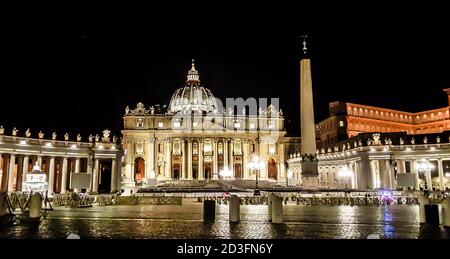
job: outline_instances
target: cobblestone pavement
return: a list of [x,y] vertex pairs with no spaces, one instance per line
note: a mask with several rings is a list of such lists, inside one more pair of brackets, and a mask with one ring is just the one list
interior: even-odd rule
[[184,200],[182,206],[117,206],[85,208],[81,209],[57,208],[53,211],[47,212],[40,223],[28,223],[23,221],[14,226],[0,228],[0,238],[64,238],[70,233],[75,233],[84,238],[137,238],[141,239],[180,238],[185,239],[202,238],[245,239],[249,238],[302,239],[340,239],[344,238],[355,239],[367,238],[369,234],[378,234],[383,238],[450,238],[450,232],[438,227],[420,226],[418,222],[418,207],[405,205],[381,207],[361,207],[339,206],[335,207],[286,205],[283,209],[285,223],[281,225],[270,224],[267,220],[267,206],[261,205],[255,205],[241,206],[241,222],[234,224],[228,223],[228,205],[216,205],[216,221],[212,223],[203,223],[202,218],[202,204],[192,200]]

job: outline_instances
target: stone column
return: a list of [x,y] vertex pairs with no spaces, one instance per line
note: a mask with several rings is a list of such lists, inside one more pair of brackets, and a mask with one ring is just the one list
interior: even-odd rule
[[418,190],[420,189],[419,178],[419,174],[415,167],[415,162],[416,161],[412,160],[410,162],[411,173],[414,173],[415,174],[415,178],[416,184],[415,188]]
[[7,184],[8,182],[7,177],[8,173],[8,168],[9,162],[8,164],[8,159],[5,154],[0,154],[0,158],[2,159],[2,174],[1,185],[1,189],[2,191],[6,191],[7,189]]
[[156,177],[155,169],[154,164],[155,166],[154,159],[155,155],[154,154],[155,147],[153,146],[155,145],[153,137],[147,141],[147,149],[145,163],[146,163],[145,178],[147,179],[151,179],[155,177]]
[[[75,160],[75,164],[74,173],[80,173],[80,158],[76,158]],[[79,191],[79,189],[78,188],[74,188],[74,192],[78,193]],[[72,182],[73,174],[72,172],[70,179],[71,179],[71,184]]]
[[[26,180],[26,174],[28,173],[29,161],[29,157],[28,155],[24,155],[23,159],[22,170],[22,187],[24,182],[25,184]],[[24,191],[28,191],[26,190],[21,190]]]
[[199,139],[198,146],[198,180],[204,180],[204,171],[203,160],[204,156],[203,151],[203,140],[201,139]]
[[14,179],[15,161],[15,154],[11,154],[10,157],[9,163],[8,176],[8,192],[14,192]]
[[280,156],[279,163],[278,161],[280,170],[278,172],[278,181],[282,181],[286,182],[287,177],[288,179],[287,171],[285,167],[285,155],[284,144],[279,142],[275,145],[277,145],[278,153],[279,158]]
[[51,157],[50,159],[49,166],[48,184],[48,196],[51,197],[53,196],[54,188],[53,190],[54,185],[55,175],[55,157]]
[[232,178],[235,179],[236,177],[235,173],[234,160],[234,141],[232,138],[231,141],[229,143],[229,150],[228,148],[229,154],[228,153],[229,159],[229,165],[230,169],[233,173]]
[[98,192],[99,178],[99,158],[95,158],[95,162],[93,176],[92,192],[95,194],[99,193]]
[[193,178],[193,168],[192,166],[193,162],[192,158],[193,148],[193,144],[192,139],[189,139],[188,142],[188,167],[187,165],[188,173],[188,180],[192,180]]
[[165,178],[168,179],[172,179],[171,172],[171,162],[172,164],[171,157],[171,144],[169,140],[168,139],[165,143]]
[[75,163],[75,173],[80,173],[80,158],[76,158]]
[[386,176],[386,184],[385,186],[390,190],[394,189],[393,188],[392,181],[393,176],[392,175],[391,165],[389,160],[385,160],[385,167],[386,167],[385,171],[387,175]]
[[248,140],[244,140],[243,143],[243,152],[242,156],[243,158],[242,165],[243,179],[249,179],[250,176],[249,175],[248,160],[250,155],[249,146],[249,142]]
[[233,170],[233,169],[229,167],[229,159],[228,148],[228,144],[229,142],[227,138],[224,138],[223,141],[223,148],[224,164],[224,168],[228,168],[229,170]]
[[17,164],[16,177],[15,181],[16,185],[15,191],[18,192],[18,191],[22,191],[22,187],[23,167],[23,156],[18,156],[17,159]]
[[40,155],[37,156],[37,161],[40,167],[42,167],[42,156]]
[[181,151],[182,149],[181,156],[182,154],[181,161],[181,179],[185,179],[187,174],[187,166],[188,166],[186,162],[186,157],[190,156],[188,155],[186,155],[186,150],[185,139],[182,139],[181,146]]
[[218,146],[217,139],[214,139],[213,142],[213,176],[213,180],[218,180]]
[[371,166],[370,160],[368,154],[364,153],[362,154],[361,155],[360,168],[358,177],[359,181],[359,187],[362,191],[363,190],[371,189],[373,185],[372,167]]
[[438,159],[437,161],[438,163],[438,170],[439,182],[439,186],[440,190],[445,190],[444,173],[443,167],[443,163],[442,159]]
[[63,157],[62,170],[61,187],[61,194],[64,194],[66,192],[67,188],[67,177],[68,161],[67,157]]
[[93,161],[92,155],[89,155],[87,159],[87,173],[90,174],[90,180],[91,178],[90,184],[90,188],[89,188],[85,191],[89,193],[92,189],[93,183],[93,177],[92,179],[93,171],[93,163],[92,159]]
[[116,159],[112,159],[111,172],[111,186],[110,193],[114,193],[117,189],[116,182],[117,184],[117,175],[118,173]]

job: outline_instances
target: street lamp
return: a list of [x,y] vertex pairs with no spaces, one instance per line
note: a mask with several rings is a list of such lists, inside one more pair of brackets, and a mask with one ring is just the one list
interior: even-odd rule
[[254,171],[256,175],[256,181],[254,193],[255,196],[259,196],[260,194],[259,185],[258,187],[259,170],[261,170],[264,166],[260,160],[260,158],[255,154],[253,154],[251,158],[251,160],[248,164],[248,167]]
[[434,169],[434,165],[427,160],[428,159],[423,158],[422,160],[416,162],[416,167],[417,165],[418,172],[424,172],[425,178],[425,190],[428,191],[427,189],[429,188],[428,183],[431,185],[431,170]]
[[224,168],[224,169],[219,171],[219,175],[222,177],[225,177],[226,180],[227,178],[232,176],[233,175],[233,171],[229,170],[228,168]]

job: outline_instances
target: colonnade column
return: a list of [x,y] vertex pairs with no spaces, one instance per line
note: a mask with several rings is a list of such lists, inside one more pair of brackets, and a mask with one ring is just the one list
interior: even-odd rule
[[182,149],[181,156],[182,154],[181,161],[181,179],[183,179],[184,180],[187,174],[187,168],[189,165],[190,164],[186,164],[186,159],[187,155],[186,154],[186,150],[185,139],[183,139],[181,145],[181,151]]
[[[29,161],[29,157],[30,156],[26,155],[23,157],[22,172],[22,186],[24,186],[24,184],[26,181],[26,174],[28,173]],[[26,191],[28,190],[23,190],[23,188],[22,187],[22,191]]]
[[193,169],[192,165],[193,161],[192,158],[193,148],[193,144],[192,139],[189,139],[188,142],[188,180],[192,180],[193,178]]
[[67,186],[67,173],[68,161],[67,157],[63,157],[62,171],[61,186],[61,194],[64,194],[66,192]]
[[99,158],[96,158],[95,161],[93,176],[92,192],[95,194],[99,193],[98,192],[98,188],[99,174]]
[[117,166],[116,159],[112,159],[111,172],[111,187],[110,192],[112,193],[116,191],[117,187],[116,185],[117,181]]
[[445,190],[444,173],[443,167],[443,163],[442,159],[438,159],[437,161],[438,163],[438,170],[439,182],[439,186],[440,190]]
[[243,179],[247,179],[249,178],[249,174],[248,161],[250,152],[249,151],[249,142],[248,140],[244,140],[243,143],[243,155],[242,153],[243,160],[242,169],[243,175]]
[[6,191],[7,187],[7,157],[3,155],[5,154],[0,154],[0,158],[2,161],[2,178],[0,179],[1,181],[1,189],[2,191]]
[[[93,177],[92,179],[93,171],[93,167],[92,162],[93,164],[92,157],[90,154],[87,159],[87,172],[90,176],[91,181],[90,188],[89,187],[86,191],[89,193],[92,189],[93,183]],[[133,166],[132,168],[134,168]]]
[[8,178],[8,192],[13,192],[14,190],[14,178],[15,160],[15,154],[11,154],[10,157],[9,163]]
[[37,161],[40,167],[42,167],[42,156],[40,155],[37,156]]
[[172,161],[171,156],[171,144],[169,140],[166,140],[165,145],[165,178],[168,179],[172,179],[171,174],[171,165]]
[[387,175],[385,177],[386,181],[385,186],[390,190],[394,189],[393,188],[392,181],[392,174],[391,165],[389,160],[385,160],[385,167],[386,167],[385,171]]
[[48,196],[53,196],[54,188],[53,190],[54,185],[55,173],[55,158],[53,157],[50,158],[49,168],[49,172],[48,187]]
[[[76,158],[75,160],[75,164],[74,173],[80,173],[80,158]],[[79,192],[79,189],[78,188],[74,188],[74,192]],[[72,173],[71,182],[72,182],[73,175]]]
[[228,153],[228,142],[229,142],[227,138],[226,137],[223,141],[223,147],[224,163],[224,169],[226,169],[233,170],[233,169],[229,167],[229,163],[228,163],[229,158]]
[[420,189],[419,181],[419,177],[418,170],[417,172],[415,166],[415,162],[416,161],[412,160],[410,162],[411,173],[414,173],[415,175],[415,179],[416,185],[415,187],[417,190]]
[[202,139],[200,139],[198,143],[198,180],[204,180],[204,171],[203,160],[204,156],[203,155],[203,144],[204,144]]
[[233,140],[230,140],[229,145],[229,151],[228,149],[229,153],[229,162],[230,160],[229,165],[230,169],[233,173],[232,177],[234,180],[235,176],[236,171],[235,173],[234,160],[234,147]]
[[214,180],[218,180],[218,152],[217,139],[213,139],[213,166],[212,175],[213,173],[212,179]]

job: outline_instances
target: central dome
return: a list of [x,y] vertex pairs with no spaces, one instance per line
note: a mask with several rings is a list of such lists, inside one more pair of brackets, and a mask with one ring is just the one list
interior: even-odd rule
[[198,72],[195,68],[194,60],[192,60],[192,65],[191,69],[188,73],[187,80],[185,86],[176,90],[171,99],[168,109],[168,113],[175,113],[187,111],[197,111],[212,112],[217,111],[217,107],[218,107],[216,99],[209,89],[202,87],[199,77]]

